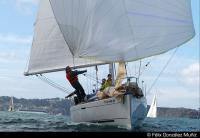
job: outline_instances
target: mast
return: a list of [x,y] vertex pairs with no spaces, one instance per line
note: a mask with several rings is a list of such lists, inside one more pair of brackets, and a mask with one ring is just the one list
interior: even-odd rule
[[98,89],[98,66],[96,64],[95,68],[96,74],[96,92]]
[[140,60],[139,70],[138,73],[138,77],[137,81],[138,85],[140,81],[139,78],[140,80],[141,71],[141,67],[142,61]]

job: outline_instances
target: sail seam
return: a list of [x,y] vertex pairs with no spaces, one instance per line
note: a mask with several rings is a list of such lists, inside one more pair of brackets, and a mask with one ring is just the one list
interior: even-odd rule
[[[134,43],[135,34],[132,26],[130,20],[128,16],[128,10],[127,10],[125,1],[122,0],[123,5],[125,12],[125,14],[128,20],[128,23],[131,29],[132,37],[133,45]],[[134,46],[136,57],[140,57],[138,55],[137,46]]]
[[[169,4],[166,0],[165,2],[169,5],[173,6],[175,8],[167,9],[157,6],[149,4],[146,3],[140,0],[138,0],[137,3],[139,4],[143,4],[150,7],[158,9],[162,11],[164,10],[165,11],[169,12],[173,14],[179,15],[183,17],[186,17],[185,14],[180,13],[172,11],[172,9],[177,9],[177,4],[176,6],[170,3]],[[184,8],[180,7],[178,8],[185,9],[185,6]],[[178,4],[181,5],[181,3]]]
[[72,50],[68,44],[68,43],[65,38],[64,34],[60,26],[60,24],[59,24],[54,12],[52,5],[51,0],[49,0],[50,5],[55,19],[60,31],[61,31],[61,33],[65,42],[69,49],[72,55],[74,56],[74,54]]

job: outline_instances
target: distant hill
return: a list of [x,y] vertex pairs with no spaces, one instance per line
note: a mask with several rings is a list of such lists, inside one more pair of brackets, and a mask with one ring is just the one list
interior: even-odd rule
[[[14,104],[14,106],[15,110],[30,111],[34,111],[43,112],[51,114],[56,114],[69,115],[70,113],[69,106],[70,108],[70,101],[65,99],[56,98],[50,99],[26,99],[22,98],[22,99],[13,98]],[[10,101],[10,97],[0,97],[0,111],[8,111],[9,101]]]
[[[65,99],[56,98],[50,99],[21,99],[13,98],[15,109],[18,110],[35,111],[44,112],[55,115],[58,114],[66,115],[70,115],[70,101]],[[177,117],[196,118],[200,118],[200,111],[192,109],[182,108],[174,108],[158,107],[157,112],[158,110],[158,117]],[[8,109],[10,98],[11,97],[0,97],[0,111],[7,111]],[[149,110],[149,105],[148,108]]]
[[[182,108],[173,108],[161,107],[157,107],[157,116],[160,117],[179,117],[190,118],[199,119],[200,117],[200,111],[194,109]],[[149,109],[150,108],[149,104],[147,108]]]

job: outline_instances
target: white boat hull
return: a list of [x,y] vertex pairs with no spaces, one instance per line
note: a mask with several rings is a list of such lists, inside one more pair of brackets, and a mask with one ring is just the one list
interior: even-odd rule
[[147,106],[145,97],[141,98],[136,98],[132,95],[126,95],[123,100],[120,101],[115,98],[110,98],[102,100],[87,103],[74,106],[73,105],[70,109],[71,115],[71,120],[74,122],[84,122],[99,123],[107,125],[115,125],[125,127],[129,129],[130,129],[141,124],[144,119],[145,119],[146,115]]

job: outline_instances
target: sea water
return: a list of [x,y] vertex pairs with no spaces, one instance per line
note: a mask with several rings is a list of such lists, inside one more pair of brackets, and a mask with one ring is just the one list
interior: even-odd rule
[[18,112],[0,112],[0,132],[128,132],[132,131],[135,132],[165,132],[163,131],[172,132],[185,132],[183,131],[192,132],[199,132],[200,130],[200,120],[198,119],[180,118],[146,118],[140,127],[129,130],[125,128],[118,126],[107,126],[99,124],[85,123],[74,123],[70,121],[70,117],[66,116],[59,115],[39,114],[32,113]]

